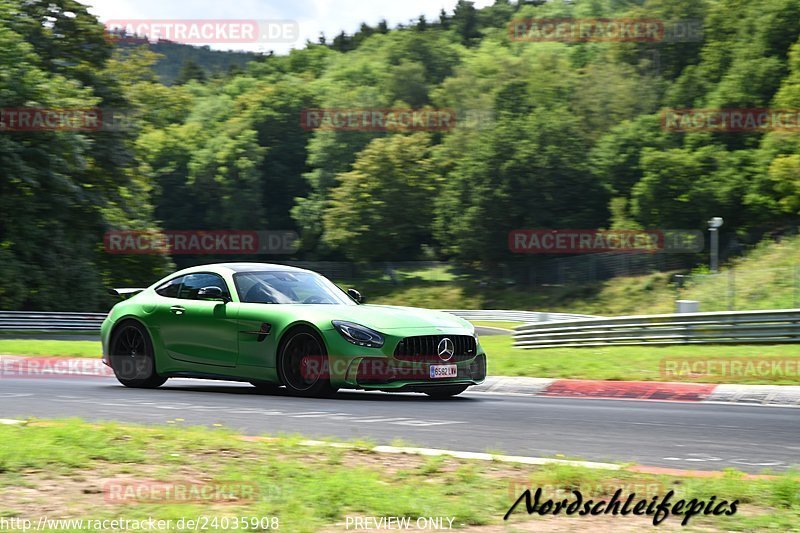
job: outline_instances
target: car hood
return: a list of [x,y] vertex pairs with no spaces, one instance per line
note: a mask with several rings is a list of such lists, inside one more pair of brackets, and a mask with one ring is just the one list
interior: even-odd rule
[[389,332],[396,329],[421,328],[464,329],[474,331],[472,324],[452,314],[420,308],[365,304],[356,306],[340,305],[302,305],[309,312],[311,307],[315,308],[313,313],[320,319],[337,320],[353,322],[376,330]]

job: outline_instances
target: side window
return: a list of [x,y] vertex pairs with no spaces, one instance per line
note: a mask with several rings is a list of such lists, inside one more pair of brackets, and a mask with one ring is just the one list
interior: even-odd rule
[[180,277],[166,282],[154,290],[156,293],[160,295],[165,297],[176,298],[178,297],[180,287],[185,278],[186,277]]
[[219,287],[225,296],[230,296],[226,283],[219,275],[203,273],[185,275],[178,297],[182,299],[197,299],[197,293],[201,288],[208,287]]

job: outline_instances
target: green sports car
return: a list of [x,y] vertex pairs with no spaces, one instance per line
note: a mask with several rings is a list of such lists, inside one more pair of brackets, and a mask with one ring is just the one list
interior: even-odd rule
[[103,359],[124,386],[146,388],[160,387],[171,376],[246,381],[265,391],[284,386],[289,394],[315,396],[329,395],[340,388],[422,392],[435,397],[451,397],[486,379],[486,356],[470,323],[451,314],[415,308],[362,304],[360,294],[352,288],[345,292],[318,273],[288,266],[257,263],[225,263],[191,267],[166,277],[146,289],[110,289],[111,293],[126,299],[113,307],[101,328]]

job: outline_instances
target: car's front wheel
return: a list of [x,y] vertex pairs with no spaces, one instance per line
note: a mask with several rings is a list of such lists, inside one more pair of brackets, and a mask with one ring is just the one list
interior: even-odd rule
[[433,398],[440,399],[450,398],[457,395],[465,391],[468,387],[468,385],[452,385],[450,386],[441,386],[427,389],[423,392]]
[[310,327],[303,326],[294,328],[287,333],[281,343],[278,360],[278,371],[281,381],[285,386],[288,393],[297,396],[311,396],[318,397],[333,394],[336,390],[330,383],[330,370],[328,358],[324,343],[318,333]]
[[112,335],[110,346],[110,358],[111,366],[118,381],[126,387],[141,388],[157,388],[165,382],[166,378],[160,376],[156,371],[153,345],[148,332],[141,324],[133,320],[126,320],[116,327]]

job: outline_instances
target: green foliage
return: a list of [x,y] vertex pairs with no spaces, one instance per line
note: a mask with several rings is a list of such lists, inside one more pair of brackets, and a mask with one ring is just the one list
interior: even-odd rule
[[187,60],[182,66],[180,71],[176,80],[176,84],[181,85],[193,81],[203,82],[207,79],[204,71],[198,64],[191,60]]
[[117,50],[124,51],[143,47],[157,55],[157,59],[148,70],[153,73],[164,83],[169,85],[185,82],[187,78],[183,71],[190,64],[195,76],[190,79],[225,76],[244,70],[252,63],[267,60],[267,57],[256,53],[245,52],[212,50],[207,46],[195,46],[168,41],[149,42],[132,39],[122,39],[117,44]]
[[[152,44],[107,42],[102,25],[75,0],[5,0],[0,6],[0,101],[4,107],[111,107],[131,112],[132,122],[126,131],[2,133],[0,143],[0,273],[22,283],[0,288],[0,308],[56,309],[63,304],[57,290],[67,285],[81,291],[86,310],[108,307],[101,286],[112,283],[147,283],[172,266],[169,256],[111,256],[102,251],[102,234],[109,229],[296,229],[303,237],[299,259],[374,260],[425,258],[450,259],[490,271],[519,259],[507,250],[508,231],[519,228],[636,226],[702,229],[708,216],[724,216],[723,245],[733,236],[750,243],[768,231],[800,223],[800,142],[796,133],[674,133],[662,129],[660,113],[667,107],[800,107],[800,0],[685,0],[538,2],[497,2],[480,10],[467,0],[432,21],[416,17],[408,28],[363,24],[354,35],[341,34],[280,56],[224,52],[166,42]],[[507,25],[514,19],[566,17],[655,18],[670,23],[690,19],[701,21],[702,38],[682,42],[528,42],[511,39]],[[458,118],[452,129],[415,136],[406,131],[312,131],[301,128],[300,117],[306,108],[383,109],[424,107],[451,109]]]
[[[584,156],[588,148],[586,141],[580,134],[578,121],[565,109],[539,109],[529,114],[502,108],[494,127],[477,136],[470,148],[453,166],[446,178],[443,194],[439,196],[437,213],[462,213],[457,217],[437,217],[435,224],[440,241],[447,244],[446,250],[464,261],[479,257],[487,261],[498,262],[507,257],[507,234],[510,229],[534,227],[595,227],[606,220],[605,207],[608,200],[603,187],[588,173]],[[498,94],[498,102],[519,90],[520,86],[510,85]]]
[[[117,215],[131,225],[147,218],[149,206],[140,196],[143,186],[134,172],[134,160],[131,148],[135,131],[66,132],[5,132],[0,137],[0,248],[4,257],[2,270],[13,283],[0,292],[0,308],[59,309],[63,304],[65,287],[82,296],[77,300],[85,311],[101,308],[107,304],[102,289],[104,282],[113,282],[121,269],[120,261],[102,252],[103,235]],[[124,109],[129,107],[119,83],[107,69],[112,47],[104,40],[103,29],[81,4],[69,1],[2,3],[0,19],[13,22],[0,24],[0,99],[3,107],[28,107],[83,109],[94,107]],[[163,259],[148,257],[124,271],[127,277],[150,277],[164,265]]]
[[374,140],[360,153],[351,171],[337,176],[339,185],[333,189],[329,206],[323,215],[326,238],[331,245],[342,249],[349,258],[373,260],[414,258],[419,256],[422,244],[430,242],[430,225],[425,222],[432,210],[438,184],[429,155],[429,141],[427,135],[419,133],[412,135],[395,135]]

